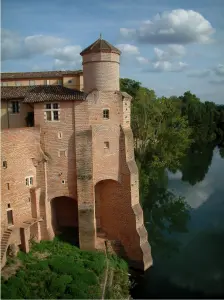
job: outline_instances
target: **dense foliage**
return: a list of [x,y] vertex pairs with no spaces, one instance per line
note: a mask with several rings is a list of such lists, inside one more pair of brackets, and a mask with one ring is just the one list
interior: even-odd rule
[[142,83],[126,78],[120,80],[120,84],[121,90],[127,92],[133,97],[132,102],[132,128],[134,136],[136,160],[139,168],[140,178],[140,197],[144,213],[151,244],[156,254],[161,249],[167,248],[169,245],[173,250],[176,246],[173,240],[165,238],[172,232],[183,232],[187,230],[187,224],[190,216],[189,212],[190,208],[182,197],[178,197],[167,189],[168,179],[168,171],[176,172],[179,169],[182,173],[182,179],[187,181],[192,184],[202,180],[207,172],[212,159],[213,150],[215,145],[219,143],[221,156],[223,157],[224,123],[224,106],[219,106],[212,102],[201,102],[199,98],[189,92],[184,93],[184,95],[179,97],[173,96],[169,98],[156,96],[154,91],[141,86]]
[[[21,261],[22,265],[15,275],[6,280],[2,277],[2,299],[99,299],[102,295],[102,283],[104,279],[104,272],[106,265],[106,259],[104,253],[98,252],[94,252],[82,251],[68,243],[61,241],[56,237],[53,242],[49,241],[43,241],[39,244],[33,244],[32,250],[27,254],[20,252],[17,259]],[[115,297],[118,299],[122,299],[128,296],[129,292],[128,267],[124,261],[110,255],[109,260],[110,268],[114,268],[115,278],[115,285],[108,290],[108,296]],[[13,264],[14,262],[8,262]]]

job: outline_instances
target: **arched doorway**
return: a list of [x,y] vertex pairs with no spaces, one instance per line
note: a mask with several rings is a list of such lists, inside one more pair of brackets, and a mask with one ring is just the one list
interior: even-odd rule
[[57,197],[52,199],[51,204],[51,215],[52,227],[55,234],[60,236],[60,238],[77,246],[78,246],[78,204],[76,200],[72,198],[64,196],[60,196],[62,197]]

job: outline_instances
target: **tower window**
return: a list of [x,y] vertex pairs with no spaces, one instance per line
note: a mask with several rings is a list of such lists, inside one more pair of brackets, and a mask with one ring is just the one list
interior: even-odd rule
[[30,176],[25,178],[26,184],[26,186],[32,186],[33,184],[33,178],[34,177]]
[[109,109],[104,109],[103,112],[103,119],[109,119]]
[[5,170],[7,167],[7,161],[3,161],[2,165]]
[[104,153],[107,154],[109,153],[109,142],[107,141],[105,142],[104,143]]
[[105,142],[104,143],[104,149],[109,149],[109,142],[107,141]]

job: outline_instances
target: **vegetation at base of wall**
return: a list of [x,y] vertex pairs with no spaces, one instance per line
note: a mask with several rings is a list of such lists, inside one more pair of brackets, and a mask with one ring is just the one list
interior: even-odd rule
[[[61,241],[57,238],[52,241],[43,241],[39,243],[33,243],[32,247],[30,252],[26,254],[20,251],[17,258],[21,261],[22,265],[16,274],[5,280],[2,276],[2,299],[97,299],[101,298],[102,290],[102,282],[104,279],[104,272],[106,265],[106,258],[103,252],[99,252],[81,251],[80,249],[68,243]],[[126,264],[121,260],[110,255],[109,259],[111,266],[113,266],[116,272],[124,272],[127,268]],[[122,288],[128,285],[123,277],[122,286],[119,290],[121,298],[125,298],[128,290]]]
[[172,191],[168,189],[168,172],[174,172],[181,171],[183,180],[193,185],[203,180],[208,170],[211,163],[214,147],[218,146],[220,156],[224,158],[224,105],[218,105],[209,101],[202,102],[197,96],[188,91],[181,96],[161,97],[157,97],[154,91],[142,86],[140,82],[127,78],[120,79],[120,89],[133,97],[131,104],[131,125],[133,132],[135,147],[135,156],[139,171],[140,198],[144,213],[144,217],[149,237],[150,243],[153,249],[154,257],[156,253],[172,251],[177,251],[179,247],[175,240],[170,239],[171,233],[182,232],[186,232],[189,219],[190,219],[190,208],[183,197],[179,197]]
[[[129,299],[130,294],[130,284],[128,272],[128,264],[123,260],[116,256],[109,255],[108,257],[109,261],[109,265],[108,280],[104,299]],[[112,284],[110,286],[110,279]],[[112,276],[112,278],[109,277]]]

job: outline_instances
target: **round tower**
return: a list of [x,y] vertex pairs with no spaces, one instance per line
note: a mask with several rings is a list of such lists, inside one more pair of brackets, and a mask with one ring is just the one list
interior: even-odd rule
[[121,51],[116,48],[108,42],[104,40],[101,37],[80,53],[83,59],[83,74],[84,88],[84,92],[88,93],[95,89],[102,91],[120,91],[119,77],[120,78],[119,70],[120,58]]

